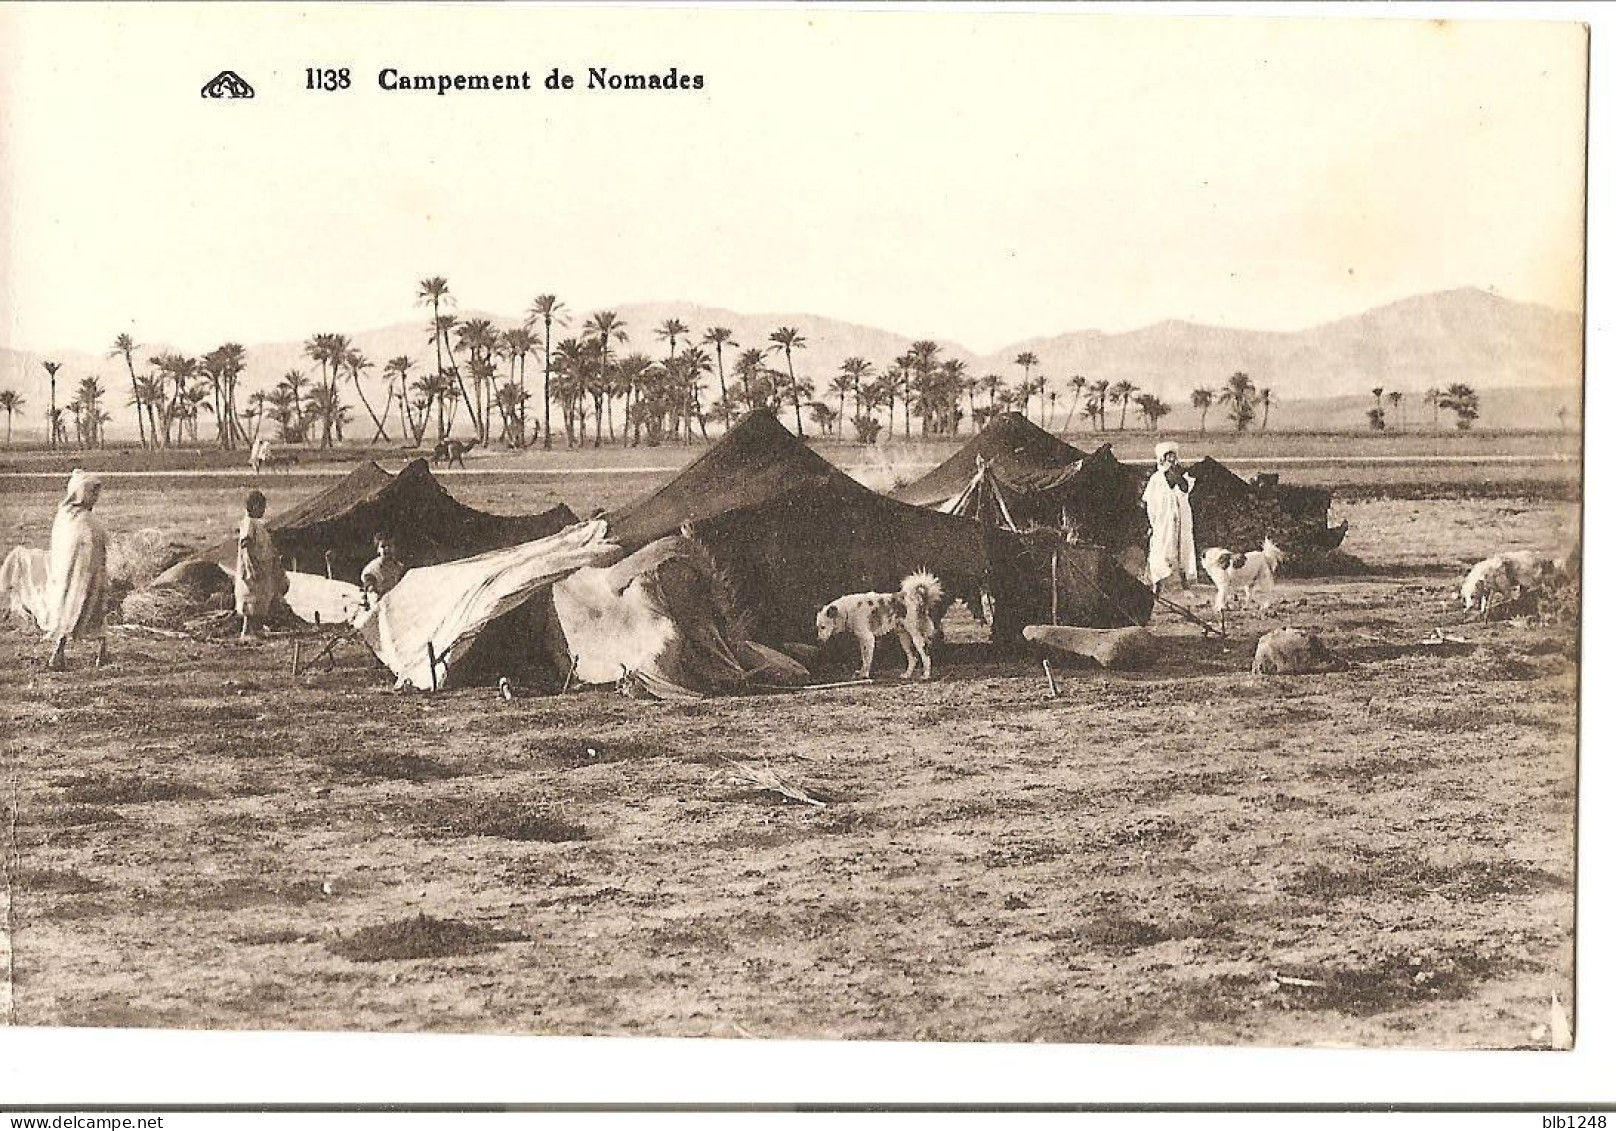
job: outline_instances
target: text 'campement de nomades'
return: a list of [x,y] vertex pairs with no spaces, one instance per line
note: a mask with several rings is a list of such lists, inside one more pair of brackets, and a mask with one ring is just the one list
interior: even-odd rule
[[554,91],[586,90],[633,91],[701,90],[704,86],[704,75],[684,73],[677,67],[670,67],[666,72],[654,73],[621,72],[601,67],[589,67],[581,84],[573,74],[554,68],[536,84],[528,70],[517,73],[429,73],[417,74],[405,73],[394,67],[380,69],[377,78],[378,86],[385,91],[423,91],[446,95],[452,92],[475,91],[529,91],[538,89]]

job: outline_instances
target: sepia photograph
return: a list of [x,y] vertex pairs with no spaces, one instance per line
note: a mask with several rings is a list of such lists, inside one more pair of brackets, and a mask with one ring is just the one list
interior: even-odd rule
[[1578,1041],[1577,903],[1590,28],[1571,19],[1328,16],[1035,8],[149,4],[0,8],[0,1026],[20,1030],[512,1037],[955,1045],[1530,1051],[1569,1058]]

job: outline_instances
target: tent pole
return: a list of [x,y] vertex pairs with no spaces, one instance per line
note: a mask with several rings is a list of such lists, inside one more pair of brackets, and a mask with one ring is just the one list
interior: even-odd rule
[[1059,548],[1057,544],[1052,553],[1051,564],[1051,624],[1058,625],[1058,566]]
[[437,663],[437,656],[432,642],[429,640],[426,645],[426,651],[429,668],[431,689],[434,693],[438,690]]

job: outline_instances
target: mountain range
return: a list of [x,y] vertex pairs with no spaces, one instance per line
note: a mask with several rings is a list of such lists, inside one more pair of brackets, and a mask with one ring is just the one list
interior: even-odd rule
[[[1577,314],[1505,298],[1474,287],[1413,296],[1350,317],[1295,331],[1248,330],[1171,320],[1116,334],[1084,330],[1016,342],[982,355],[938,337],[943,356],[964,360],[973,376],[999,372],[1011,385],[1023,375],[1015,359],[1025,351],[1037,355],[1036,371],[1064,393],[1070,376],[1130,382],[1187,414],[1190,394],[1197,387],[1217,388],[1237,369],[1274,393],[1276,428],[1301,427],[1301,419],[1287,421],[1284,405],[1368,395],[1371,387],[1400,390],[1413,403],[1429,388],[1463,381],[1479,391],[1511,391],[1489,402],[1516,406],[1510,413],[1488,412],[1485,397],[1481,424],[1492,427],[1553,427],[1552,413],[1563,403],[1579,408],[1582,373],[1582,320]],[[768,346],[768,335],[780,326],[794,326],[808,343],[792,355],[797,370],[824,390],[846,357],[867,358],[878,372],[909,347],[916,338],[888,330],[804,313],[749,314],[680,302],[628,304],[617,309],[631,339],[620,351],[662,356],[668,347],[652,332],[667,319],[678,318],[698,339],[707,326],[723,325],[735,332],[724,352],[726,373],[742,348]],[[40,434],[49,395],[42,360],[59,360],[58,400],[65,405],[80,378],[95,373],[112,392],[113,436],[133,435],[133,417],[126,408],[129,380],[121,359],[69,351],[44,355],[0,347],[0,390],[16,390],[26,401],[15,425],[19,436]],[[382,328],[347,332],[355,345],[380,366],[400,354],[428,364],[432,355],[424,313],[411,320]],[[241,397],[274,384],[289,368],[318,373],[299,341],[248,344]],[[501,329],[518,324],[520,318],[461,310],[461,317],[486,316]],[[571,325],[555,327],[555,340],[576,332],[588,313],[573,312]],[[167,344],[144,343],[135,362],[168,349]],[[176,348],[200,354],[220,343],[187,343]],[[543,368],[529,360],[529,388]],[[710,395],[716,395],[717,377],[709,379]]]

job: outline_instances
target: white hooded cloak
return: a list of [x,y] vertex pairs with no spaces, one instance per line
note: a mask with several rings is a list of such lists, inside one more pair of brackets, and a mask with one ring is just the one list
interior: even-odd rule
[[60,505],[51,530],[46,611],[50,623],[40,625],[52,640],[101,638],[108,587],[106,533],[91,513],[101,491],[101,479],[76,469],[69,480],[66,496]]

